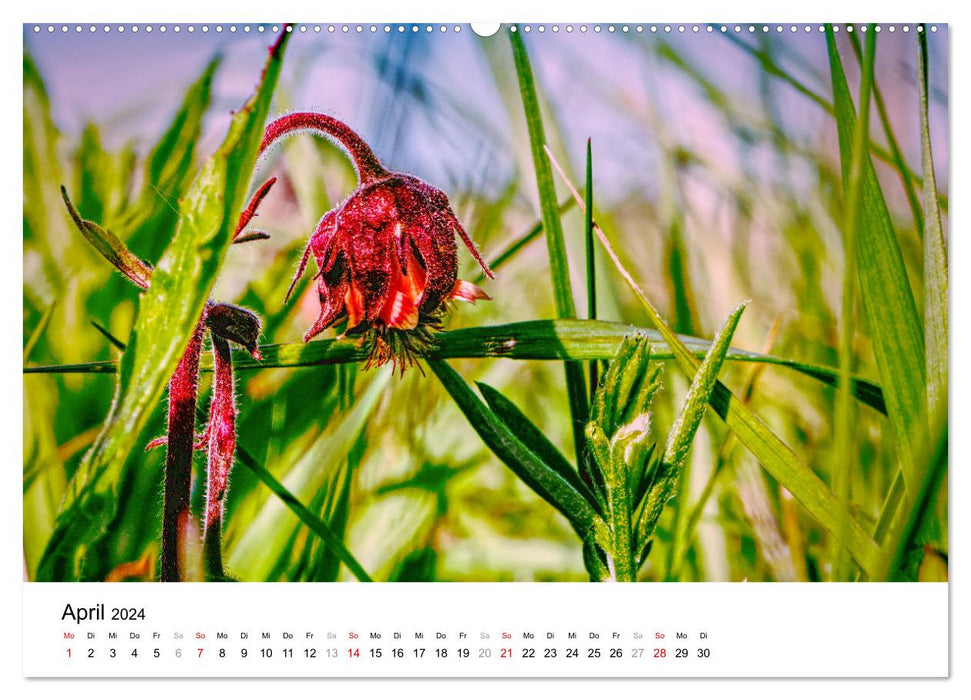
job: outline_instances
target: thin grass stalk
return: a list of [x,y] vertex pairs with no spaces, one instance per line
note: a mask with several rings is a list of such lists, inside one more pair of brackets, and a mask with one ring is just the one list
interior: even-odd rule
[[[902,470],[898,468],[880,510],[873,536],[874,540],[879,546],[883,546],[888,533],[893,523],[899,507],[904,498],[906,490]],[[868,572],[860,572],[858,580],[864,581],[869,580]]]
[[[592,147],[591,139],[588,138],[586,152],[586,176],[584,230],[585,236],[587,299],[587,317],[591,320],[597,320],[596,276],[595,253],[593,225],[593,192]],[[592,360],[589,364],[589,391],[590,401],[592,404],[598,385],[598,360]]]
[[56,300],[48,305],[37,325],[24,346],[22,357],[24,362],[28,361],[29,356],[49,325],[56,307]]
[[876,34],[874,25],[870,25],[866,35],[866,49],[863,53],[858,117],[856,123],[844,221],[844,268],[841,304],[839,367],[839,386],[835,414],[835,440],[837,468],[834,477],[834,490],[841,506],[841,515],[833,545],[834,549],[832,578],[836,581],[850,580],[850,559],[846,550],[845,542],[851,493],[851,477],[856,461],[854,452],[855,414],[851,389],[855,320],[858,241],[858,228],[861,216],[861,199],[863,184],[863,167],[869,135],[869,113],[873,80]]
[[[541,218],[524,234],[519,238],[515,240],[489,261],[489,267],[494,273],[517,256],[518,253],[531,243],[543,233],[543,222]],[[561,215],[570,210],[575,203],[571,196],[559,203],[557,211]],[[471,281],[477,285],[482,283],[488,278],[481,269]]]
[[161,540],[161,580],[168,582],[184,580],[187,567],[184,537],[191,522],[190,499],[199,363],[204,327],[201,320],[196,327],[169,383],[169,401],[163,505],[163,516]]
[[[561,318],[576,318],[576,310],[564,237],[558,209],[554,182],[535,82],[528,54],[519,31],[509,32],[529,136],[550,263],[553,292],[557,316]],[[575,451],[580,473],[592,488],[594,481],[584,438],[584,427],[587,421],[589,410],[583,370],[579,363],[565,362],[564,367],[571,417]]]

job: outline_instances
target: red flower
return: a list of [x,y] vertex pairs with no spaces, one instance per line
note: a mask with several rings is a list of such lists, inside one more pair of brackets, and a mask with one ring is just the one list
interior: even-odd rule
[[386,171],[365,142],[342,122],[321,113],[295,113],[277,119],[266,128],[261,153],[280,137],[301,130],[310,130],[332,138],[347,150],[356,168],[359,180],[358,188],[343,203],[322,218],[303,255],[287,296],[304,272],[311,253],[318,265],[318,290],[321,307],[320,316],[304,336],[305,342],[324,330],[347,320],[347,335],[362,335],[370,345],[371,364],[402,359],[405,363],[430,342],[432,330],[438,330],[450,299],[472,302],[490,298],[474,284],[457,279],[458,262],[456,236],[460,238],[490,279],[493,275],[454,214],[445,194],[414,176]]

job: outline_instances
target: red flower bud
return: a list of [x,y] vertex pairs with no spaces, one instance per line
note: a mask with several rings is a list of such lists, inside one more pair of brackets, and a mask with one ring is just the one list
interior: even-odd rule
[[431,341],[431,331],[438,330],[450,299],[472,301],[490,298],[472,283],[458,280],[457,235],[490,279],[493,275],[453,212],[445,194],[414,176],[386,171],[363,140],[339,120],[316,113],[292,113],[273,122],[266,128],[261,153],[279,138],[294,131],[311,130],[333,139],[347,150],[358,172],[359,188],[321,220],[302,257],[290,291],[303,274],[311,253],[320,269],[317,276],[321,315],[304,336],[305,341],[346,319],[348,335],[361,335],[371,346],[371,364],[380,364],[392,359],[406,364]]

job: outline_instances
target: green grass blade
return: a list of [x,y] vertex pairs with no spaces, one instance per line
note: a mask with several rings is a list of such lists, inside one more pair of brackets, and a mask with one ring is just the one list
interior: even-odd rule
[[129,344],[121,360],[115,400],[101,432],[71,481],[54,531],[46,549],[37,574],[40,580],[72,580],[85,576],[83,562],[85,550],[105,535],[117,508],[118,481],[128,455],[139,448],[138,439],[162,396],[166,385],[200,317],[230,243],[255,162],[288,33],[284,32],[272,51],[256,94],[233,118],[226,140],[197,176],[182,206],[178,228],[153,274],[150,288],[143,294]]
[[371,578],[353,555],[344,545],[341,537],[332,530],[330,526],[304,505],[289,491],[264,467],[251,455],[243,449],[237,449],[237,456],[240,463],[253,472],[256,477],[280,499],[326,546],[354,575],[361,582],[372,582]]
[[[863,184],[863,166],[869,135],[869,111],[873,84],[876,41],[875,25],[870,25],[866,37],[866,49],[862,56],[859,113],[854,132],[843,228],[844,251],[844,268],[841,307],[839,357],[840,380],[834,416],[836,467],[833,480],[833,486],[844,513],[849,513],[852,469],[857,462],[854,437],[855,417],[850,385],[853,367],[856,299],[855,279],[857,275],[858,228],[860,223],[860,202]],[[840,520],[833,542],[834,550],[832,574],[835,581],[850,580],[849,561],[844,544],[846,521]]]
[[[597,320],[596,277],[595,253],[593,224],[593,183],[592,160],[592,144],[590,139],[587,139],[586,166],[585,208],[584,225],[586,260],[587,310],[587,318],[593,320]],[[596,388],[592,385],[591,390]]]
[[476,385],[489,407],[522,444],[533,452],[549,467],[555,471],[593,505],[594,499],[574,468],[556,447],[516,405],[491,386],[482,382],[477,382]]
[[[569,267],[550,161],[546,149],[546,141],[541,113],[530,61],[521,34],[517,32],[509,32],[528,131],[542,214],[543,228],[546,235],[550,264],[555,307],[559,318],[576,318],[576,312]],[[566,382],[572,421],[575,450],[578,462],[583,465],[586,460],[583,433],[589,410],[583,371],[579,364],[568,361],[565,365]]]
[[948,401],[948,262],[947,245],[943,230],[933,157],[928,114],[928,78],[927,31],[917,31],[917,77],[921,131],[922,165],[924,182],[923,199],[925,229],[924,234],[924,324],[926,351],[926,367],[928,410],[931,430],[936,430],[939,424],[946,421]]
[[566,517],[582,539],[592,530],[599,518],[590,503],[566,480],[519,440],[513,432],[479,399],[464,380],[450,365],[442,361],[430,361],[429,365],[470,423],[491,451],[511,469],[521,480]]
[[555,305],[559,318],[575,318],[576,312],[564,239],[559,213],[551,165],[545,150],[546,140],[531,64],[521,34],[517,32],[509,32],[529,137],[541,207],[543,227],[548,247]]
[[53,316],[54,311],[56,308],[56,300],[49,304],[31,334],[24,346],[22,357],[24,362],[26,362],[34,348],[44,334]]
[[[587,306],[587,318],[591,320],[597,320],[596,275],[595,248],[593,226],[593,183],[592,160],[592,142],[588,137],[586,153],[586,173],[584,229],[586,262]],[[592,404],[598,385],[598,360],[589,362],[589,383],[590,401]]]
[[118,350],[123,351],[126,349],[127,345],[108,331],[108,330],[96,321],[90,321],[91,325],[113,346]]
[[[858,260],[859,284],[888,409],[888,413],[908,491],[920,483],[919,473],[927,432],[924,345],[923,335],[907,273],[883,193],[869,157],[865,157],[863,165]],[[826,36],[829,53],[844,186],[848,193],[852,183],[851,177],[853,142],[857,119],[831,26],[826,27]]]
[[[536,320],[500,325],[453,330],[438,335],[428,359],[503,358],[518,360],[567,360],[584,361],[613,359],[625,335],[643,335],[651,339],[653,359],[669,361],[675,357],[661,334],[655,330],[620,323],[582,320]],[[325,339],[308,343],[273,344],[259,347],[264,359],[258,361],[242,351],[234,355],[234,365],[238,370],[247,371],[284,367],[304,367],[359,362],[368,358],[354,339]],[[833,368],[732,348],[727,355],[728,361],[758,363],[788,368],[830,386],[837,386],[838,372]],[[24,367],[23,373],[112,373],[116,371],[116,362],[102,361],[73,365]],[[856,376],[853,381],[853,393],[858,400],[882,413],[886,411],[879,385]],[[708,340],[678,335],[679,339],[696,358],[703,358],[712,344]],[[203,356],[202,370],[211,370],[211,360]]]

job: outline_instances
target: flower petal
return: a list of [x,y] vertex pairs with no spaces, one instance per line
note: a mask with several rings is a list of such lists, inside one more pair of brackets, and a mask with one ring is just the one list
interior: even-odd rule
[[393,269],[393,275],[389,290],[389,297],[379,317],[387,327],[411,330],[417,327],[420,315],[418,302],[424,291],[427,279],[425,272],[412,252],[408,252],[410,263],[406,269],[410,270],[411,274],[404,274],[403,270],[395,265]]
[[392,240],[396,221],[378,218],[375,211],[388,211],[386,196],[378,187],[372,187],[353,196],[342,209],[339,218],[340,242],[346,257],[355,298],[348,301],[348,313],[350,318],[352,306],[355,312],[359,309],[361,322],[372,322],[377,319],[385,303],[392,277],[392,268],[398,265]]
[[333,287],[327,285],[326,275],[318,278],[318,292],[320,300],[321,312],[317,320],[304,336],[304,342],[308,341],[319,333],[333,325],[342,317],[345,311],[345,302],[348,294],[349,284],[346,276],[341,277]]
[[457,280],[451,293],[450,298],[473,303],[477,300],[491,300],[491,297],[480,288],[474,284],[463,280]]
[[311,237],[300,261],[296,272],[286,293],[285,302],[289,299],[297,283],[304,273],[310,254],[313,253],[320,270],[324,271],[332,265],[337,246],[333,245],[337,228],[335,224],[336,220],[336,211],[331,211],[324,215],[318,225],[317,229]]
[[427,283],[419,304],[422,311],[429,313],[435,311],[450,294],[454,286],[458,271],[457,248],[454,237],[450,233],[444,237],[436,230],[409,228],[407,235],[411,238],[420,257],[427,277]]

